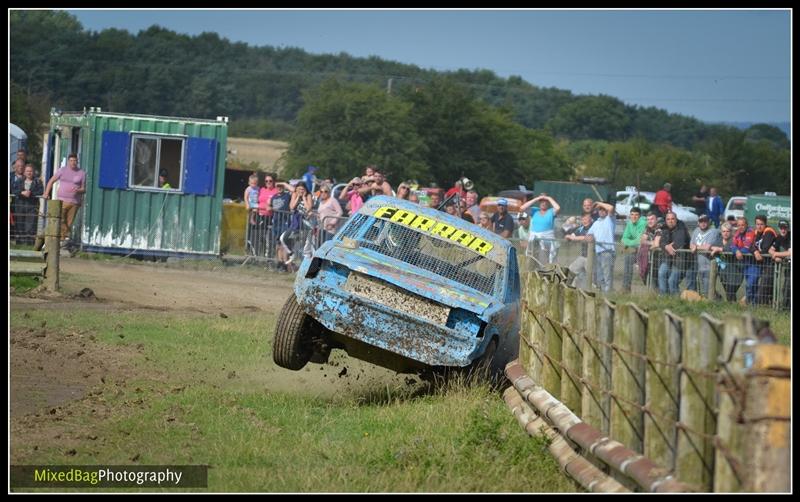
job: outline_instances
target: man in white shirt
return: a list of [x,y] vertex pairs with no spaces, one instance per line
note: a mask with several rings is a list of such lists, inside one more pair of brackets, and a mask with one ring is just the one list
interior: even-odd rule
[[603,293],[608,293],[612,291],[613,281],[613,271],[615,255],[614,234],[616,223],[614,215],[614,206],[603,202],[597,201],[592,206],[597,209],[599,216],[587,233],[587,237],[595,242],[596,264],[596,276],[598,285]]

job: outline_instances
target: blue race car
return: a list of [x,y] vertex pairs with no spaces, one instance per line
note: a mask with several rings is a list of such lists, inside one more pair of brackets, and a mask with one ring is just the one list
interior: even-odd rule
[[325,363],[332,348],[344,349],[350,356],[403,373],[429,374],[446,369],[488,367],[492,376],[501,375],[505,364],[517,357],[518,345],[520,287],[516,251],[509,241],[474,224],[446,213],[388,196],[372,197],[329,241],[302,262],[297,274],[293,293],[285,303],[276,324],[273,352],[274,361],[281,367],[300,371],[308,362]]

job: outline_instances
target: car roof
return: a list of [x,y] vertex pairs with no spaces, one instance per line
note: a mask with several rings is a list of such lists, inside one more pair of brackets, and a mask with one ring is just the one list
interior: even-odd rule
[[[487,252],[486,257],[492,261],[506,267],[508,249],[512,243],[497,234],[461,218],[440,211],[398,198],[384,195],[370,197],[357,213],[372,217],[376,211],[383,207],[393,207],[445,223],[464,230],[477,237],[491,244],[492,248]],[[449,241],[445,238],[430,234],[436,238]]]

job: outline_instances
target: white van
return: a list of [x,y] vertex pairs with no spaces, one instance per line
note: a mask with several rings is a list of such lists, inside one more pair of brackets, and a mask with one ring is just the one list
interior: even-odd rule
[[736,218],[744,215],[745,208],[747,200],[747,196],[733,196],[728,200],[723,216],[723,221],[727,221],[728,217],[732,215]]

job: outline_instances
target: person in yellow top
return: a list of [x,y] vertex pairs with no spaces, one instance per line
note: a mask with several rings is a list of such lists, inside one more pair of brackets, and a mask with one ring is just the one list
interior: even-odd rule
[[170,189],[172,188],[170,184],[168,182],[166,178],[167,176],[167,172],[165,169],[161,169],[159,173],[159,187],[163,189]]

